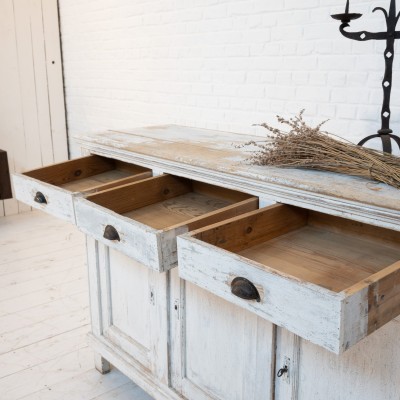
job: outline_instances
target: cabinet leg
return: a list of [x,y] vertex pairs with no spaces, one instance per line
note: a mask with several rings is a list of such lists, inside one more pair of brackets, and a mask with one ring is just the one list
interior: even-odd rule
[[105,374],[111,371],[111,366],[109,362],[105,359],[98,353],[95,353],[94,357],[95,367],[101,374]]

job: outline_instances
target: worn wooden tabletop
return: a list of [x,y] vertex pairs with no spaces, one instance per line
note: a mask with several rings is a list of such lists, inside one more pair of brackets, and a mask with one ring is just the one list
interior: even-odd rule
[[400,190],[362,178],[326,172],[295,169],[286,169],[252,165],[248,160],[255,147],[236,147],[251,140],[261,141],[263,137],[173,125],[166,125],[125,130],[112,130],[104,132],[82,135],[74,138],[76,142],[93,153],[137,163],[164,172],[172,173],[249,192],[267,200],[282,202],[308,208],[400,230]]

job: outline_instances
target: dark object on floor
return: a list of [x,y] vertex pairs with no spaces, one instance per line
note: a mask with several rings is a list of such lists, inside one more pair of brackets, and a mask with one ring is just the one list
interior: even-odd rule
[[12,194],[10,176],[7,156],[7,152],[3,150],[0,150],[0,200],[8,199],[12,198]]

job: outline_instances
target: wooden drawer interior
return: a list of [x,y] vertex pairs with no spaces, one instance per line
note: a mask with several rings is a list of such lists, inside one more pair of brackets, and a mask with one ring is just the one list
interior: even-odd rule
[[233,208],[238,209],[233,215],[239,215],[242,206],[242,213],[258,208],[258,199],[250,195],[243,193],[171,175],[162,175],[129,185],[125,185],[88,196],[88,200],[124,216],[158,230],[167,230],[186,225],[191,230],[222,220],[218,211]]
[[293,277],[305,282],[310,282],[335,292],[347,291],[353,286],[390,266],[400,260],[400,232],[393,231],[345,219],[286,205],[275,205],[228,221],[194,233],[195,238],[237,254],[268,268]]
[[95,155],[92,155],[56,164],[24,173],[23,175],[57,186],[71,192],[86,192],[103,190],[123,184],[147,178],[151,176],[151,170],[143,167],[112,159]]

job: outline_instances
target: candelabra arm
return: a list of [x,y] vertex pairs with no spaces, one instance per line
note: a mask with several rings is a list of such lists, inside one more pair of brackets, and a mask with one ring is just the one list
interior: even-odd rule
[[[365,31],[351,32],[346,31],[345,28],[349,27],[349,23],[342,23],[340,26],[340,30],[341,34],[347,38],[358,41],[379,40],[384,40],[388,39],[389,35],[387,32],[379,32],[373,33]],[[400,32],[395,32],[398,33],[400,36]]]
[[392,139],[400,147],[400,137],[395,135],[390,127],[390,122],[391,114],[390,105],[393,71],[394,47],[395,39],[400,39],[400,31],[396,31],[396,26],[400,18],[400,12],[396,14],[396,0],[390,0],[390,6],[388,11],[381,7],[375,7],[372,12],[380,11],[383,13],[386,21],[387,28],[387,32],[370,32],[366,31],[350,32],[345,29],[350,28],[350,22],[360,18],[362,14],[349,12],[349,0],[347,0],[346,5],[345,13],[330,15],[333,19],[341,21],[339,30],[343,36],[349,39],[358,41],[381,40],[386,40],[386,48],[384,52],[385,66],[385,74],[382,82],[383,94],[383,102],[381,112],[381,128],[376,134],[368,136],[359,142],[360,147],[372,139],[379,138],[382,142],[382,147],[384,152],[388,153],[392,153]]
[[387,10],[386,10],[382,7],[375,7],[372,11],[372,12],[381,11],[383,12],[386,19],[390,18],[389,17],[388,12],[387,14]]

